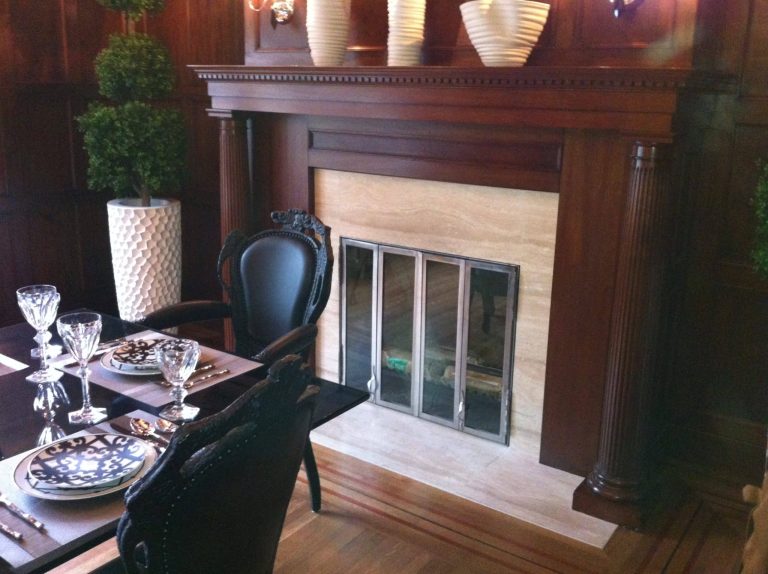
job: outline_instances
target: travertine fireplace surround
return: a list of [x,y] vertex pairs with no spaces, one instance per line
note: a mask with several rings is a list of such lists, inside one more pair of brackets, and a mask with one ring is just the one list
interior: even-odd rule
[[[540,444],[540,462],[587,477],[574,494],[574,508],[623,524],[638,524],[648,472],[655,346],[658,337],[665,258],[671,226],[669,169],[674,117],[680,95],[699,88],[720,89],[711,77],[704,87],[688,70],[603,68],[383,68],[195,67],[198,76],[207,81],[212,103],[210,115],[220,119],[222,235],[234,227],[257,228],[272,208],[305,207],[335,226],[337,215],[328,210],[324,180],[336,172],[360,173],[430,182],[512,190],[526,190],[558,198]],[[327,359],[320,358],[321,369],[329,373]]]
[[[546,354],[557,216],[558,194],[516,190],[326,170],[315,170],[315,214],[332,229],[332,241],[338,255],[339,237],[345,237],[519,265],[520,275],[512,396],[511,439],[536,456],[539,449],[545,378]],[[339,282],[335,281],[327,307],[318,324],[320,330],[316,358],[318,375],[332,381],[339,381]]]

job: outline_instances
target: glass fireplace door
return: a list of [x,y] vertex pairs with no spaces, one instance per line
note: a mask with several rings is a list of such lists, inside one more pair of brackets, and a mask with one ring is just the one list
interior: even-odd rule
[[519,278],[519,266],[477,260],[342,238],[341,368],[343,384],[370,390],[374,402],[498,442],[508,443],[516,309]]
[[376,388],[376,402],[407,412],[413,412],[414,398],[414,317],[416,286],[417,254],[413,251],[390,247],[379,246],[378,287],[379,295],[377,335],[378,343],[378,372]]
[[457,352],[462,348],[462,336],[460,307],[463,291],[463,274],[464,264],[461,260],[424,254],[422,266],[421,306],[423,330],[421,349],[420,376],[421,388],[420,417],[458,428],[461,390],[461,353]]

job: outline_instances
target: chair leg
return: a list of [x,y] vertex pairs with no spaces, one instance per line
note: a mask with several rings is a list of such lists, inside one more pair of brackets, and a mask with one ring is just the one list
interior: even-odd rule
[[304,454],[304,465],[310,493],[312,512],[319,512],[321,508],[321,489],[319,476],[313,450],[311,443],[308,436],[305,447]]

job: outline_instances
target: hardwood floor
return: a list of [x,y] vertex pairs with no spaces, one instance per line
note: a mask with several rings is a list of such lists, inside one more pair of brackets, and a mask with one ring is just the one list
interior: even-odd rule
[[[288,512],[275,566],[276,574],[312,573],[399,574],[561,573],[586,572],[617,574],[736,573],[746,525],[746,508],[713,495],[673,495],[663,511],[652,519],[645,533],[619,529],[604,550],[594,548],[337,452],[316,445],[316,452],[323,488],[323,510],[315,515],[310,509],[306,481],[301,471]],[[94,572],[99,565],[117,556],[113,539],[99,548],[53,571],[58,574]]]

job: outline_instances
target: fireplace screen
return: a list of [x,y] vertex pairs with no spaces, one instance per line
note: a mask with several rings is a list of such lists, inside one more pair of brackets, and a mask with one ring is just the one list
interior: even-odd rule
[[496,441],[508,443],[515,321],[519,276],[519,266],[470,259],[342,238],[342,342],[341,371],[343,384],[370,390],[374,402]]

